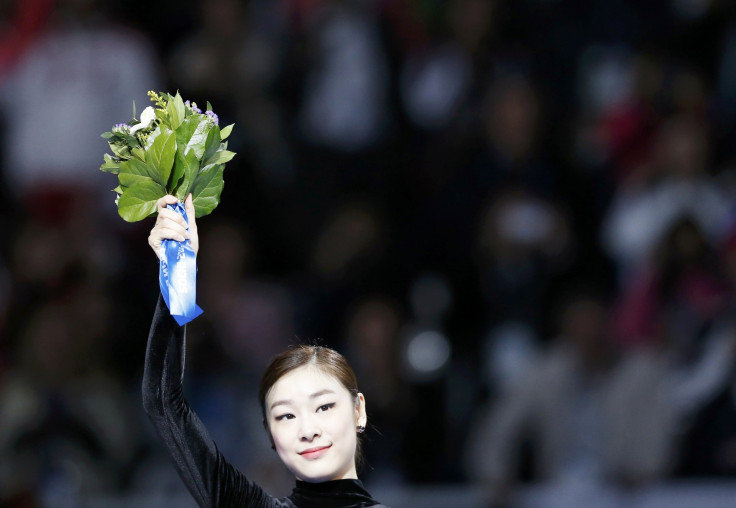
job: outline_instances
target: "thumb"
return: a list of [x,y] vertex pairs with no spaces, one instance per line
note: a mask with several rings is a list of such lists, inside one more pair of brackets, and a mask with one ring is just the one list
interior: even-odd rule
[[192,197],[191,193],[186,196],[185,202],[185,207],[189,224],[190,229],[196,230],[196,222],[195,215],[196,215]]
[[196,215],[195,208],[193,204],[193,199],[190,193],[185,200],[185,208],[187,216],[189,220],[189,228],[190,244],[196,255],[198,251],[199,247],[199,242],[196,222],[195,215]]

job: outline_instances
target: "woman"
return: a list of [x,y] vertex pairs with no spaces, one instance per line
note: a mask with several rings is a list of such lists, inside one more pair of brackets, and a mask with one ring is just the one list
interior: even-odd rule
[[[296,485],[290,496],[279,499],[270,496],[225,460],[195,413],[191,410],[182,393],[185,342],[185,328],[177,326],[160,296],[148,340],[142,391],[144,407],[172,458],[181,477],[200,506],[205,507],[362,507],[381,506],[363,487],[356,474],[356,457],[359,453],[358,435],[364,431],[367,419],[364,396],[358,391],[354,373],[343,357],[332,349],[316,346],[300,346],[284,351],[273,359],[262,379],[259,394],[264,424],[274,449],[286,466],[296,476]],[[199,245],[192,198],[188,195],[185,205],[190,222],[189,229],[184,218],[165,206],[177,202],[174,196],[165,196],[157,202],[158,217],[149,237],[149,244],[158,255],[163,239],[189,240],[196,254]]]

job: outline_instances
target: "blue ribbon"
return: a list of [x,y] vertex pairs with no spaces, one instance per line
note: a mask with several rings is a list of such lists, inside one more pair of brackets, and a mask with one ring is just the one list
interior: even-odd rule
[[[160,258],[159,282],[162,295],[171,314],[178,324],[182,326],[191,321],[203,312],[196,304],[196,256],[188,238],[183,242],[166,239],[162,241],[163,254]],[[183,203],[177,203],[166,207],[182,215],[189,224],[185,208]]]

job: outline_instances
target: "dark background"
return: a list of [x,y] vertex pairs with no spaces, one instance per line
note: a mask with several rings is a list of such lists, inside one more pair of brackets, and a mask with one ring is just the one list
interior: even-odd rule
[[[667,365],[653,377],[665,387],[678,375],[699,387],[697,373],[721,372],[683,406],[673,403],[666,458],[652,473],[633,479],[603,475],[599,480],[614,486],[728,477],[736,473],[734,403],[718,397],[733,385],[732,365],[705,363],[713,329],[726,329],[729,343],[734,295],[734,126],[736,111],[736,8],[726,0],[449,0],[219,0],[203,1],[5,0],[0,3],[0,212],[0,502],[4,506],[77,506],[90,499],[138,499],[141,506],[166,492],[183,491],[142,413],[138,394],[146,337],[158,292],[156,258],[145,243],[153,219],[130,225],[115,215],[112,176],[97,171],[107,147],[98,134],[147,106],[145,90],[177,91],[201,106],[210,101],[223,126],[235,122],[229,148],[239,153],[227,167],[221,205],[200,221],[199,303],[206,313],[189,326],[187,395],[229,458],[281,496],[292,484],[268,448],[254,405],[255,386],[270,356],[292,342],[318,341],[343,351],[359,375],[373,426],[367,434],[364,480],[379,489],[447,483],[471,488],[495,484],[469,456],[495,418],[482,419],[518,381],[532,377],[538,361],[575,333],[593,343],[594,370],[646,353]],[[525,484],[550,479],[534,465],[540,454],[532,433],[520,434],[511,476]],[[603,313],[581,312],[578,322],[567,312],[579,301],[594,302]]]

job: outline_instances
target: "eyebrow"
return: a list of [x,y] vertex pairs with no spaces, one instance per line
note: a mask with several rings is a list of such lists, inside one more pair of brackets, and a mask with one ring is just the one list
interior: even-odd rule
[[[334,394],[335,392],[329,389],[325,389],[312,393],[309,397],[310,399],[314,399],[326,394]],[[287,399],[285,400],[280,400],[275,402],[270,406],[270,410],[273,410],[276,406],[283,405],[289,405],[293,404],[293,400]]]

